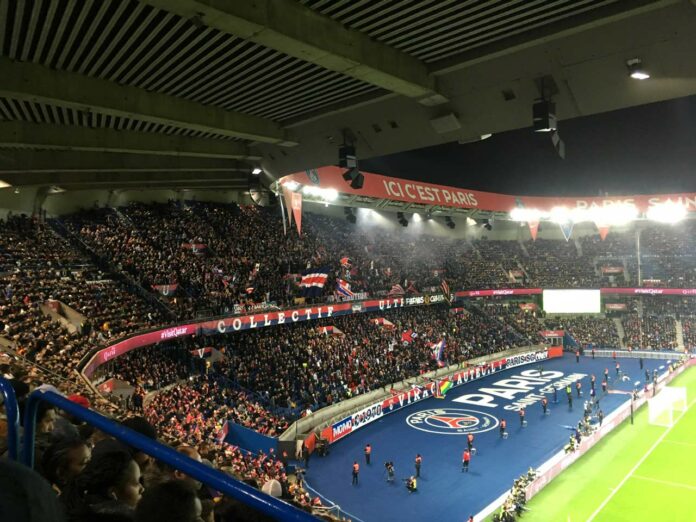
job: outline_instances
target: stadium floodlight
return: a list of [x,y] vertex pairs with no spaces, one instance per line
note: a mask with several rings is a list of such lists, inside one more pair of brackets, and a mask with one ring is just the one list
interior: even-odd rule
[[420,222],[422,219],[419,213],[414,213],[412,217],[413,221],[416,222]]
[[638,217],[638,209],[634,204],[628,203],[618,203],[600,207],[585,209],[585,213],[587,217],[586,221],[591,221],[604,224],[608,226],[615,226],[624,225],[634,220]]
[[334,189],[330,188],[324,188],[313,186],[308,185],[303,188],[302,192],[307,195],[314,196],[328,202],[335,201],[338,197],[338,191]]
[[546,216],[547,214],[538,209],[516,207],[510,211],[510,217],[512,221],[524,222],[535,221],[539,221],[541,218]]
[[569,208],[565,207],[558,206],[551,209],[549,216],[550,221],[559,224],[563,224],[573,222],[573,213]]
[[642,64],[642,60],[639,58],[633,58],[626,62],[629,72],[630,77],[637,80],[645,80],[650,78],[650,74],[643,68]]
[[670,224],[678,223],[686,217],[687,213],[686,207],[680,203],[667,200],[667,201],[653,205],[648,210],[646,214],[647,219],[653,221]]
[[283,184],[284,187],[291,191],[296,191],[300,186],[300,184],[294,181],[288,181]]
[[264,171],[259,167],[255,167],[254,169],[253,167],[252,174],[255,175],[259,175]]
[[476,226],[477,224],[476,220],[470,217],[467,217],[466,220],[466,224],[469,226]]

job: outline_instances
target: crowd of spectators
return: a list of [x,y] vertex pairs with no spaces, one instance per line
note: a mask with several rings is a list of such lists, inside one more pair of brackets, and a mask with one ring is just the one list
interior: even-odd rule
[[[99,269],[86,257],[44,223],[25,216],[10,215],[0,223],[0,336],[19,361],[25,361],[26,371],[40,372],[45,379],[51,378],[54,384],[62,386],[65,378],[76,381],[74,372],[81,358],[93,347],[113,340],[128,333],[163,323],[163,318],[159,309],[133,292],[126,284]],[[64,307],[72,309],[76,314],[68,316]],[[55,308],[51,303],[61,303]]]
[[[275,520],[236,500],[225,497],[165,463],[119,441],[47,403],[42,403],[37,414],[34,471],[0,457],[0,474],[3,478],[0,493],[0,509],[7,520],[27,520],[28,511],[42,520],[76,522],[150,522],[154,520],[175,520],[183,522],[250,522]],[[211,388],[201,379],[198,397],[191,389],[176,399],[174,391],[162,398],[159,412],[154,406],[148,409],[149,422],[145,417],[123,417],[114,420],[148,438],[169,444],[180,453],[205,464],[327,520],[338,520],[323,509],[319,498],[310,496],[300,480],[286,472],[286,455],[247,453],[236,447],[215,442],[215,431],[207,428],[202,416],[192,414],[195,407],[208,414],[207,395],[218,391],[234,402],[238,399],[226,391]],[[21,420],[27,395],[36,387],[45,385],[22,374],[19,368],[3,364],[2,376],[10,381],[19,402]],[[173,408],[182,409],[181,400],[190,403],[188,417],[179,419],[169,415]],[[93,406],[85,396],[73,394],[68,397],[70,401],[85,407]],[[0,455],[8,451],[3,436],[0,440]],[[6,430],[6,422],[0,407],[0,429]]]
[[277,437],[290,425],[287,419],[270,411],[248,392],[233,388],[225,377],[212,372],[210,375],[200,375],[159,393],[146,405],[145,412],[148,420],[171,439],[185,441],[189,444],[198,445],[215,439],[222,428],[223,422],[227,420],[271,437]]
[[621,346],[621,340],[615,322],[611,319],[599,317],[585,316],[578,316],[574,317],[570,317],[559,320],[555,326],[567,332],[582,346],[587,346],[591,344],[595,347],[617,348]]

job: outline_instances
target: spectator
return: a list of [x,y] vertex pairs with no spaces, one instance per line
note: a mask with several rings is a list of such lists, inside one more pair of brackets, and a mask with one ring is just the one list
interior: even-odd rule
[[200,522],[202,513],[202,505],[193,488],[188,484],[182,481],[168,481],[148,487],[143,494],[135,512],[135,522],[151,522],[157,520],[169,522]]
[[140,481],[140,473],[138,465],[126,451],[112,451],[96,452],[83,471],[68,484],[62,496],[64,500],[70,520],[76,522],[97,522],[101,520],[132,522],[134,510],[140,499],[143,491]]

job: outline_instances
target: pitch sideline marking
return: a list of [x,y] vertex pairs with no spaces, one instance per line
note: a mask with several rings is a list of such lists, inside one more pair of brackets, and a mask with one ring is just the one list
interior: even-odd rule
[[696,403],[696,398],[689,403],[689,404],[686,410],[682,411],[679,416],[672,425],[667,428],[636,464],[626,475],[594,512],[590,516],[587,520],[587,522],[591,522],[600,512],[638,468],[665,438],[673,428],[689,410],[694,403]]
[[696,486],[693,486],[686,484],[674,482],[638,475],[633,475],[632,478],[648,481],[669,486],[674,487],[687,489],[691,490],[696,491]]
[[679,445],[691,447],[696,447],[696,444],[687,442],[672,440],[665,440],[664,443]]

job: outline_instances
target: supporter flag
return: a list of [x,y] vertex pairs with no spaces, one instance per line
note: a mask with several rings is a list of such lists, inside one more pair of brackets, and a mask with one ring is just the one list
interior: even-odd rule
[[411,329],[410,329],[403,332],[402,331],[401,339],[404,344],[408,344],[410,343],[417,338],[418,334]]
[[350,288],[350,284],[346,281],[342,279],[336,279],[336,290],[337,294],[347,299],[353,299],[354,295]]
[[291,199],[292,211],[295,221],[299,237],[301,237],[302,211],[302,203],[303,199],[302,197],[302,193],[296,192],[291,193]]
[[452,382],[447,378],[438,383],[437,389],[436,387],[437,392],[435,396],[437,398],[444,399],[447,393],[453,386]]
[[388,296],[403,296],[405,292],[402,286],[398,284],[394,284],[388,294]]
[[319,327],[320,334],[321,333],[322,333],[326,335],[344,335],[344,332],[334,326],[326,326],[324,327]]
[[445,347],[446,347],[446,343],[444,339],[443,339],[436,343],[431,344],[432,354],[433,359],[437,360],[439,366],[442,361]]
[[340,259],[340,262],[341,266],[347,269],[351,268],[352,266],[352,260],[348,257],[344,257]]
[[178,288],[178,284],[168,284],[166,285],[152,285],[153,290],[158,292],[164,296],[170,296],[175,294]]
[[201,253],[207,249],[207,245],[202,243],[182,243],[182,248],[190,250],[195,253]]
[[410,281],[407,288],[406,292],[411,293],[419,293],[418,289],[415,286],[415,281]]
[[203,347],[205,348],[195,349],[190,351],[191,355],[194,357],[202,358],[206,358],[211,356],[213,352],[213,348],[211,347]]
[[532,239],[535,241],[537,237],[540,223],[539,220],[531,220],[533,221],[528,221],[528,225]]
[[225,421],[221,429],[216,436],[217,441],[222,444],[225,440],[229,432],[229,426],[228,421]]
[[608,234],[609,230],[610,227],[607,225],[599,222],[595,222],[596,227],[597,226],[601,240],[604,241],[606,238]]
[[320,268],[305,270],[302,274],[300,285],[302,296],[307,297],[320,296],[328,278],[329,269],[325,267]]
[[382,317],[378,318],[375,318],[370,321],[375,325],[383,327],[388,329],[392,329],[394,328],[394,324],[390,321]]
[[441,287],[443,291],[445,300],[446,300],[448,304],[451,304],[450,289],[449,285],[445,279],[443,279],[441,283]]
[[575,224],[571,221],[563,223],[559,223],[559,227],[560,227],[564,237],[566,241],[570,241],[569,240],[571,236],[574,225]]

